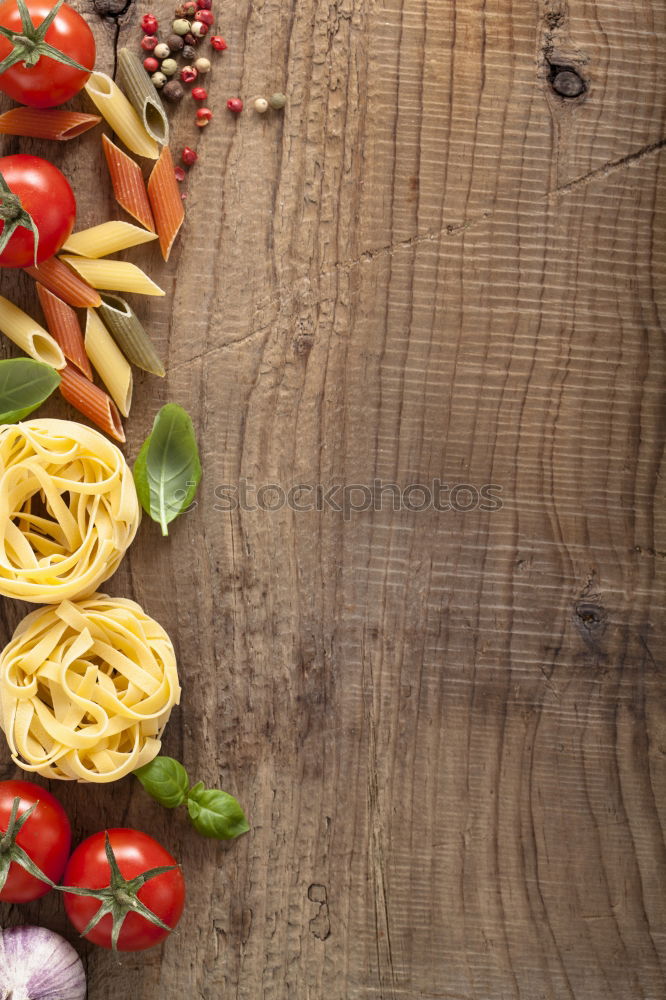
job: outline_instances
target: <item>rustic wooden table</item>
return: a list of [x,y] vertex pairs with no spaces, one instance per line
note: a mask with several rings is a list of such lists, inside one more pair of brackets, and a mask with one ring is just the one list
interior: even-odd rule
[[[231,846],[196,839],[184,816],[163,811],[130,778],[110,787],[55,787],[74,817],[78,837],[107,825],[134,825],[156,835],[183,861],[190,899],[178,933],[160,950],[118,958],[83,945],[91,1000],[223,1000],[658,1000],[666,996],[665,809],[666,702],[659,661],[665,551],[655,505],[664,428],[659,419],[663,351],[656,270],[664,261],[664,216],[656,195],[664,167],[663,7],[648,0],[441,2],[374,0],[267,2],[219,5],[220,27],[230,45],[207,80],[215,121],[199,134],[189,97],[174,111],[174,150],[195,143],[200,157],[187,182],[187,223],[168,266],[154,249],[131,253],[168,292],[138,306],[168,365],[167,379],[138,376],[125,453],[133,460],[161,402],[178,401],[194,414],[205,472],[196,508],[176,522],[167,541],[148,520],[109,589],[137,600],[170,631],[178,650],[184,697],[168,728],[164,751],[182,759],[194,775],[235,793],[246,807],[253,831]],[[78,196],[80,226],[122,216],[110,197],[97,131],[62,148],[5,137],[3,150],[45,152],[69,175]],[[118,46],[138,44],[142,4],[83,0],[99,44],[99,68],[112,71]],[[284,113],[228,115],[224,100],[278,91],[289,95]],[[56,899],[2,917],[46,923],[74,939]],[[3,273],[0,290],[35,309],[27,277]],[[28,609],[2,600],[3,640]],[[49,414],[77,416],[61,403],[49,403]],[[161,0],[154,12],[167,21],[173,8]]]

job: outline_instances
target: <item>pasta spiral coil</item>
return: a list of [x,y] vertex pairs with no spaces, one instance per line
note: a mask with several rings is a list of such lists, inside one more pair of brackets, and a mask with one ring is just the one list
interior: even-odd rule
[[131,600],[96,594],[84,600],[41,608],[27,615],[0,656],[0,719],[14,760],[20,767],[48,778],[104,783],[115,781],[153,759],[159,752],[161,734],[174,704],[179,703],[180,691],[174,648],[163,628]]
[[54,603],[90,594],[114,573],[137,530],[141,515],[131,472],[120,450],[100,433],[76,422],[52,419],[36,419],[22,423],[0,426],[0,594],[34,603]]

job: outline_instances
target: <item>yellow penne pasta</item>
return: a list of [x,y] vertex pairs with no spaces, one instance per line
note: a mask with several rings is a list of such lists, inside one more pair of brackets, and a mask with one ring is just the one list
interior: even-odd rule
[[85,86],[86,92],[110,126],[128,148],[138,155],[157,160],[159,153],[159,145],[147,132],[136,111],[117,85],[108,75],[100,72],[92,72]]
[[87,312],[84,342],[87,355],[122,415],[127,417],[130,409],[133,384],[131,368],[117,346],[96,312],[88,308]]
[[111,291],[121,291],[154,296],[162,296],[166,293],[137,266],[129,262],[116,260],[100,259],[94,259],[72,255],[64,255],[60,258],[69,265],[89,284],[94,288]]
[[109,221],[71,235],[62,247],[65,251],[85,257],[96,259],[148,242],[157,238],[156,234],[129,223],[121,221]]
[[66,360],[62,350],[53,337],[31,317],[5,298],[0,295],[0,330],[24,352],[35,360],[45,363],[56,369],[65,368]]

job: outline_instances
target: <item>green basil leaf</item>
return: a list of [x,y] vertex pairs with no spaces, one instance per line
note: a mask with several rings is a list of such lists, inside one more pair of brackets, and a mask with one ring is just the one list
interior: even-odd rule
[[215,789],[206,789],[200,781],[189,792],[187,800],[188,813],[195,828],[203,836],[220,839],[233,839],[248,831],[249,826],[241,806],[234,797],[223,791]]
[[60,384],[60,377],[56,370],[48,365],[29,358],[16,358],[0,361],[0,423],[13,423],[22,419],[40,406]]
[[189,506],[193,499],[200,481],[202,473],[192,421],[186,411],[176,404],[165,404],[157,414],[151,433],[144,443],[135,462],[133,472],[138,496],[143,508],[150,517],[161,525],[163,536],[168,534],[167,525]]
[[165,756],[158,756],[151,761],[133,772],[148,794],[164,806],[168,808],[174,808],[184,803],[187,797],[189,785],[188,775],[183,765],[175,759]]

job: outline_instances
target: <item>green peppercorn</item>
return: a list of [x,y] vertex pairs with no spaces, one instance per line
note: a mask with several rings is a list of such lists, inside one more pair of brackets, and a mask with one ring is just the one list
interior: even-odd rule
[[179,18],[174,20],[172,24],[172,31],[177,35],[185,35],[190,32],[191,25],[189,21],[183,18]]
[[286,104],[286,97],[283,93],[277,92],[272,94],[268,100],[270,107],[276,110],[280,110],[284,108]]
[[174,58],[168,58],[164,59],[161,65],[161,70],[166,76],[171,77],[177,72],[178,68],[178,64]]

